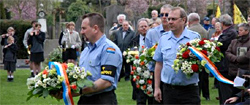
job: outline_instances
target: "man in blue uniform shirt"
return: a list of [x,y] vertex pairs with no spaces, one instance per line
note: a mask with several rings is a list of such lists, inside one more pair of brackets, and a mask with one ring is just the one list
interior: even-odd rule
[[117,104],[116,96],[114,90],[116,89],[119,76],[122,65],[122,56],[121,52],[117,46],[111,41],[108,39],[104,33],[104,19],[102,15],[95,13],[91,13],[83,16],[83,18],[81,28],[81,34],[85,36],[90,43],[88,45],[83,51],[81,54],[80,59],[79,65],[92,73],[92,75],[88,79],[94,82],[94,86],[92,87],[83,88],[80,92],[81,96],[79,101],[78,104],[108,104],[110,105]]
[[[170,26],[170,31],[163,34],[159,41],[159,44],[155,52],[155,54],[153,58],[156,62],[155,73],[155,89],[154,96],[156,100],[160,102],[162,100],[163,100],[163,104],[200,104],[200,100],[198,88],[198,81],[199,81],[197,73],[188,79],[185,74],[180,71],[176,73],[171,66],[173,65],[173,62],[176,58],[177,49],[178,49],[180,44],[185,44],[191,40],[195,39],[196,38],[200,38],[200,35],[196,32],[194,32],[185,28],[185,25],[187,21],[187,15],[184,9],[179,7],[176,7],[172,8],[168,16],[168,22]],[[163,88],[162,93],[161,92],[160,85],[160,81],[164,82],[163,83]],[[160,94],[164,94],[162,98],[162,95]]]

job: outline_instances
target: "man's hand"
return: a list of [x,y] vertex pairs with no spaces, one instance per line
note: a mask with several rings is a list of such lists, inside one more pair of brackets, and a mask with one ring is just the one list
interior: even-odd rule
[[63,92],[61,90],[59,93],[55,94],[49,94],[52,96],[58,99],[62,99],[63,97]]
[[231,103],[233,103],[237,101],[238,97],[232,97],[228,99],[227,99],[224,104]]
[[155,88],[154,96],[156,101],[161,102],[162,98],[162,96],[161,89],[159,88]]

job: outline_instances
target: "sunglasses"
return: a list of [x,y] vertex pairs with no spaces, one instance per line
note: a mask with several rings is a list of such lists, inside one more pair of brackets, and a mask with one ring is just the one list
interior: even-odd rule
[[166,16],[164,17],[168,17],[168,13],[160,13],[159,17],[160,16],[161,17]]

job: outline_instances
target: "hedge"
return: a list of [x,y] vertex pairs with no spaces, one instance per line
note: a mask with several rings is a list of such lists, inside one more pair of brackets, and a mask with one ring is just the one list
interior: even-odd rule
[[17,58],[20,59],[26,59],[28,58],[28,54],[25,47],[24,48],[23,42],[23,38],[26,31],[28,29],[31,27],[31,23],[30,21],[16,20],[0,20],[0,35],[7,33],[7,28],[11,26],[16,30],[15,34],[17,37],[17,45],[19,49],[17,54]]

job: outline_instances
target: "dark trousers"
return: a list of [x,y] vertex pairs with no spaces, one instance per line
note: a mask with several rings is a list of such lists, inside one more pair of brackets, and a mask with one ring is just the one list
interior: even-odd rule
[[136,89],[136,84],[134,80],[133,82],[133,76],[131,79],[132,90],[133,88],[132,93],[132,99],[135,100],[137,99],[137,94],[139,89],[137,87]]
[[209,75],[203,68],[202,72],[199,73],[199,79],[200,81],[198,83],[199,89],[199,93],[200,95],[202,91],[202,96],[205,98],[210,98],[209,95],[210,97],[209,92]]
[[125,80],[129,80],[130,76],[131,68],[130,69],[130,64],[126,62],[126,58],[123,57],[123,63],[120,74],[119,81],[120,79],[121,78],[125,76]]
[[[227,99],[231,97],[235,94],[239,92],[240,92],[240,90],[234,87],[233,86],[233,85],[223,83],[219,81],[218,83],[219,85],[218,89],[220,104],[224,104],[224,103]],[[228,79],[232,81],[233,81],[235,77],[230,76],[229,77],[228,72],[221,72],[222,76],[223,76]]]
[[164,95],[163,100],[163,104],[177,104],[175,105],[181,104],[185,104],[200,105],[199,88],[200,87],[193,85],[195,84],[184,86],[175,86],[167,84],[164,83],[163,86],[163,93]]
[[102,105],[100,104],[105,105],[117,105],[117,101],[115,92],[114,91],[113,89],[112,91],[106,92],[105,92],[98,94],[90,96],[81,96],[78,102],[78,105],[93,105],[95,104]]
[[[144,91],[140,89],[138,89],[137,92],[137,105],[149,105],[153,105],[154,97],[152,97],[154,96],[150,97],[144,93]],[[147,103],[148,100],[148,104]]]

